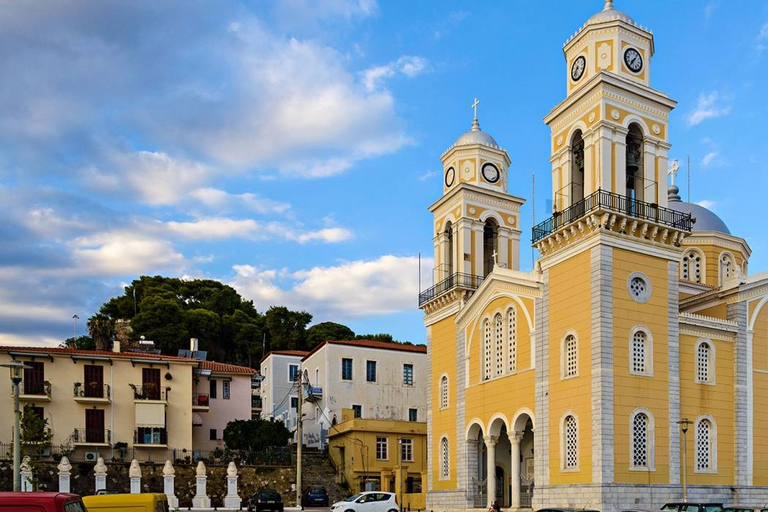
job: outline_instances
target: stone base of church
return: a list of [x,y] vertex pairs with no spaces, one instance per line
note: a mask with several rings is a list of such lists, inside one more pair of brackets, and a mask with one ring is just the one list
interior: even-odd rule
[[[426,502],[427,504],[427,510],[444,511],[460,510],[465,511],[474,507],[473,501],[469,499],[467,493],[462,491],[439,491],[433,490],[427,492]],[[483,512],[486,510],[483,507]]]

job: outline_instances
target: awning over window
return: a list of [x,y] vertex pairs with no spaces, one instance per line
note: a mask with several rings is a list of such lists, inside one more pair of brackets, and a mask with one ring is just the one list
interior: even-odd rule
[[136,403],[135,406],[136,427],[154,427],[161,428],[165,427],[165,404],[161,403]]

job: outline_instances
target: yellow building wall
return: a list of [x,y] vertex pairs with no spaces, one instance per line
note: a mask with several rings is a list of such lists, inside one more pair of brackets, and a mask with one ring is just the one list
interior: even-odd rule
[[[754,325],[752,341],[753,373],[753,454],[753,472],[753,484],[763,486],[768,484],[768,309],[764,305],[759,312]],[[758,300],[750,304],[749,313],[749,318],[752,318],[758,304]]]
[[719,286],[719,279],[720,257],[723,252],[728,252],[733,256],[736,267],[742,266],[743,258],[740,252],[715,245],[703,245],[701,246],[695,246],[705,255],[706,265],[705,271],[706,279],[705,284],[716,287]]
[[[669,289],[667,261],[625,250],[614,249],[613,287],[614,359],[614,454],[616,483],[669,483],[668,388],[669,381],[668,348],[668,293]],[[655,428],[655,471],[646,471],[630,470],[630,416],[636,408],[645,408],[652,414]],[[630,374],[630,334],[632,329],[641,325],[648,329],[652,337],[652,377]],[[630,297],[627,287],[629,275],[640,269],[651,281],[652,295],[646,304],[639,304]]]
[[[456,333],[455,314],[430,326],[431,334],[431,353],[432,375],[431,389],[432,403],[432,480],[430,488],[437,490],[456,489],[456,446],[458,442],[456,438],[457,427],[456,406],[457,386],[464,386],[464,382],[458,383],[456,379]],[[449,446],[450,470],[450,478],[446,480],[440,480],[440,441],[443,436],[447,437]],[[443,375],[447,375],[449,380],[449,405],[447,409],[440,409],[440,380]]]
[[718,304],[698,311],[697,310],[695,314],[716,318],[723,319],[727,319],[727,307],[725,303],[722,304]]
[[[591,423],[591,319],[591,261],[589,252],[583,252],[549,269],[549,351],[550,355],[549,366],[549,419],[550,481],[552,485],[591,483],[592,442]],[[579,432],[579,471],[562,471],[561,451],[561,421],[568,410],[577,415]],[[579,373],[577,377],[561,379],[561,344],[568,331],[576,331],[578,342]]]
[[694,382],[696,365],[695,346],[700,337],[686,334],[680,334],[680,363],[681,417],[694,421],[702,414],[710,414],[715,421],[717,432],[717,474],[694,473],[693,467],[695,456],[695,428],[692,424],[687,435],[688,465],[688,482],[693,485],[732,485],[734,478],[734,442],[732,433],[734,429],[733,342],[710,338],[715,348],[715,385],[703,384]]

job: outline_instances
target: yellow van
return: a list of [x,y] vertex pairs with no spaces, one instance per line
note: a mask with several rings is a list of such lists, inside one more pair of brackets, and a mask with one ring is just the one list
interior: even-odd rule
[[140,494],[108,494],[83,497],[83,502],[89,512],[169,512],[167,499],[166,495],[161,493],[142,493]]

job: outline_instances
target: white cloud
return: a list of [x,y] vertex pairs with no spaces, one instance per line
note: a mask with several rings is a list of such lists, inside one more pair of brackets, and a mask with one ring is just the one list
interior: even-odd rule
[[170,221],[165,223],[166,228],[173,234],[192,240],[217,240],[233,238],[240,238],[261,241],[272,239],[284,239],[304,244],[311,241],[319,241],[329,243],[336,243],[352,239],[352,232],[348,229],[337,227],[329,227],[313,231],[301,231],[278,222],[262,223],[252,219],[235,219],[218,217],[202,218],[191,221]]
[[768,22],[765,22],[761,27],[759,32],[755,40],[755,47],[758,52],[762,52],[766,50],[768,43]]
[[274,213],[279,214],[284,213],[291,208],[290,204],[260,197],[256,194],[250,193],[232,194],[220,189],[212,188],[200,188],[190,192],[189,195],[207,207],[214,208],[220,212],[238,205],[256,213]]
[[29,334],[0,333],[0,346],[13,346],[22,347],[39,346],[56,347],[60,345],[63,339],[47,336],[40,336]]
[[715,201],[707,200],[700,200],[695,203],[707,209],[711,209],[716,206],[717,203]]
[[430,170],[417,177],[419,181],[425,181],[438,175],[437,171],[433,170]]
[[73,265],[67,269],[63,269],[57,272],[61,275],[116,276],[142,273],[151,270],[169,270],[178,271],[183,267],[184,257],[176,251],[170,242],[144,234],[129,230],[100,233],[76,238],[71,243]]
[[397,60],[382,66],[376,66],[364,71],[362,80],[365,87],[370,92],[376,91],[382,87],[385,79],[394,77],[398,73],[399,73],[411,78],[420,75],[428,69],[428,61],[424,58],[416,56],[403,56]]
[[696,108],[689,115],[687,121],[689,127],[695,126],[707,119],[721,117],[727,115],[731,112],[731,107],[720,104],[722,100],[721,96],[717,91],[713,91],[707,94],[703,93],[699,95]]
[[719,153],[718,151],[711,151],[704,156],[702,160],[702,166],[706,167],[708,166],[718,157]]
[[[254,300],[258,308],[263,309],[273,304],[285,304],[293,308],[307,309],[317,316],[347,319],[375,315],[384,315],[414,309],[418,293],[418,258],[387,255],[373,260],[362,260],[343,262],[336,266],[318,267],[289,273],[285,271],[263,270],[247,265],[233,266],[236,274],[231,284],[245,296]],[[422,269],[431,269],[431,260],[425,258],[422,262]],[[285,282],[287,286],[281,287],[277,281]]]

